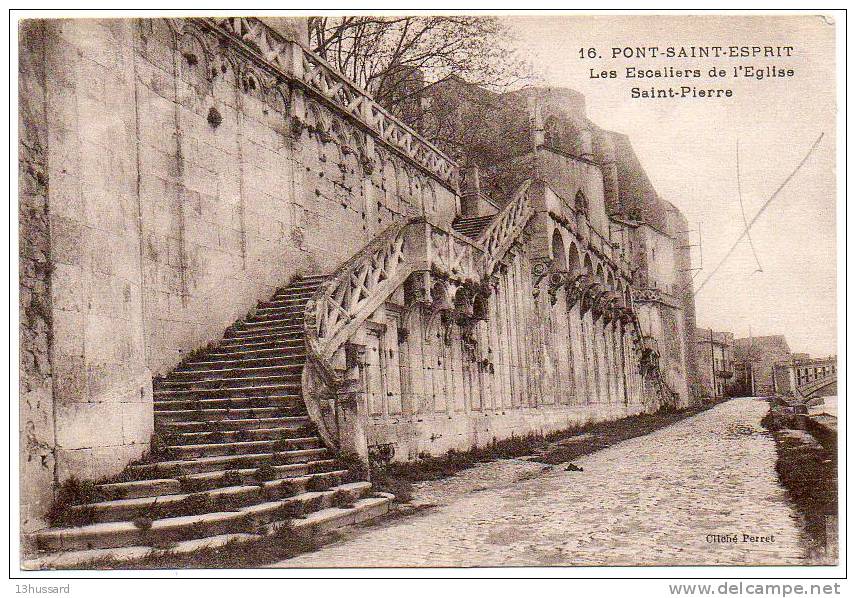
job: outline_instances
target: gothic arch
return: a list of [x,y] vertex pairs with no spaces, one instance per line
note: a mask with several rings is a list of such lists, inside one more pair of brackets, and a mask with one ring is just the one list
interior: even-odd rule
[[568,270],[573,274],[578,274],[580,267],[580,261],[579,252],[575,243],[571,242],[569,245],[568,258]]
[[489,315],[489,305],[487,300],[481,294],[476,294],[473,299],[473,317],[478,320],[487,320]]
[[155,19],[139,19],[138,26],[140,44],[139,48],[141,56],[150,63],[160,68],[166,72],[172,72],[174,68],[174,54],[177,44],[177,36],[168,19],[157,18]]
[[469,308],[469,293],[465,287],[461,286],[456,289],[454,293],[453,303],[455,308],[460,311],[467,311]]
[[207,93],[212,76],[209,60],[210,54],[203,38],[194,28],[186,27],[177,37],[177,49],[181,56],[180,65],[180,76],[182,80],[195,87],[200,88]]
[[589,277],[594,278],[594,269],[592,261],[590,256],[587,252],[584,259],[584,271]]
[[551,244],[551,250],[552,266],[554,270],[566,270],[568,265],[568,259],[566,250],[564,240],[560,231],[557,227],[553,229]]

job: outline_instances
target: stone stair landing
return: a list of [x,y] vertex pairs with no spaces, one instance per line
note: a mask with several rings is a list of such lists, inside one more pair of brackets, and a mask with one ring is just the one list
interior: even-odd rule
[[95,485],[96,499],[68,507],[62,520],[67,522],[35,534],[41,562],[44,566],[70,566],[75,555],[110,554],[138,554],[148,546],[183,545],[214,537],[248,536],[286,521],[302,530],[316,521],[335,528],[335,522],[357,521],[388,511],[391,496],[372,494],[370,484],[360,479],[358,469],[325,446],[308,415],[302,396],[301,376],[305,360],[303,314],[306,303],[326,278],[316,276],[301,278],[260,304],[250,317],[231,326],[220,343],[182,363],[171,374],[154,382],[155,440],[151,457],[128,466],[120,475]]

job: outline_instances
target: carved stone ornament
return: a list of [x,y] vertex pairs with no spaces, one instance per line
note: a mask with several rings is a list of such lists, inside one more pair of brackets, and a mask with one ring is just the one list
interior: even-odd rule
[[566,293],[566,302],[569,310],[581,300],[583,293],[583,288],[587,283],[588,279],[586,275],[582,273],[578,273],[567,276],[565,287]]
[[370,157],[365,154],[360,155],[360,162],[365,174],[370,175],[375,171],[376,165],[376,160]]
[[595,318],[597,317],[594,312],[596,301],[601,291],[601,287],[599,283],[586,277],[587,278],[582,289],[580,306],[582,315],[591,309]]
[[548,293],[551,306],[556,304],[558,297],[558,291],[567,286],[570,275],[568,271],[558,270],[550,273],[548,280]]
[[550,262],[547,260],[537,261],[532,267],[533,287],[533,297],[538,297],[540,293],[539,284],[548,274],[550,270],[549,266]]

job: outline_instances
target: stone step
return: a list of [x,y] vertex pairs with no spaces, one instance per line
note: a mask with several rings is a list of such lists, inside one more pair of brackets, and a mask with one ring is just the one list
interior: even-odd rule
[[239,327],[244,331],[255,330],[276,326],[297,325],[304,328],[305,319],[302,310],[296,313],[283,313],[281,310],[277,312],[265,312],[260,314],[251,321],[246,322]]
[[227,367],[215,369],[202,369],[192,368],[176,370],[171,374],[169,378],[178,378],[182,381],[197,380],[202,378],[218,376],[221,380],[256,375],[293,373],[302,371],[304,365],[302,361],[297,362],[292,358],[283,358],[280,363],[269,365],[256,365],[233,367]]
[[178,458],[185,459],[205,457],[247,454],[256,454],[264,452],[283,452],[318,448],[322,446],[320,439],[316,436],[311,437],[283,438],[268,440],[258,440],[236,441],[200,444],[172,444],[167,449]]
[[274,355],[287,355],[295,353],[305,353],[305,340],[302,336],[291,340],[287,340],[261,343],[253,347],[242,347],[238,345],[222,345],[208,353],[201,359],[213,361],[220,360],[232,360],[246,358],[260,357]]
[[283,426],[304,426],[313,425],[308,415],[303,415],[283,417],[273,417],[269,418],[263,417],[239,419],[224,419],[212,421],[179,420],[167,421],[156,418],[155,425],[158,430],[165,430],[175,432],[191,432],[230,431],[272,428]]
[[185,380],[167,379],[159,385],[158,391],[164,391],[174,389],[198,390],[207,389],[218,389],[227,392],[233,390],[240,390],[248,387],[261,388],[273,386],[296,386],[299,390],[302,371],[302,366],[295,370],[282,374],[251,375],[239,377],[220,377],[215,374],[195,380]]
[[156,418],[161,422],[191,421],[204,422],[216,422],[226,420],[240,420],[261,418],[265,419],[305,415],[305,405],[301,403],[289,408],[281,407],[223,409],[179,410],[156,410]]
[[244,397],[265,397],[270,398],[281,397],[286,398],[302,396],[302,387],[300,383],[292,382],[293,383],[268,385],[260,384],[252,386],[226,386],[219,388],[207,388],[203,387],[182,389],[178,388],[160,388],[153,392],[156,398],[179,398],[183,397],[220,398],[243,396]]
[[[189,474],[180,478],[207,488],[223,487],[232,484],[231,480],[236,477],[240,478],[243,484],[254,484],[258,482],[257,475],[258,467],[251,467]],[[337,459],[327,459],[313,460],[281,465],[272,465],[272,479],[285,479],[320,473],[343,472]]]
[[192,398],[155,398],[154,403],[154,411],[169,411],[211,409],[243,409],[293,406],[301,402],[295,397],[282,398],[262,397],[220,397],[204,399]]
[[305,308],[311,296],[305,297],[285,297],[274,299],[258,305],[253,315],[260,313],[267,313],[276,310],[286,311],[288,313],[305,313]]
[[295,400],[290,406],[274,407],[232,408],[201,409],[159,410],[155,412],[158,425],[168,422],[191,422],[216,423],[231,420],[265,420],[303,416],[307,414],[304,404],[300,400]]
[[304,328],[302,324],[298,325],[280,326],[274,328],[255,330],[235,330],[231,332],[225,337],[224,342],[239,340],[239,341],[252,343],[259,342],[273,338],[290,338],[295,335],[304,336]]
[[190,369],[208,369],[214,371],[224,369],[249,367],[297,363],[304,363],[306,353],[302,346],[298,348],[262,350],[257,357],[252,355],[244,357],[235,356],[231,358],[225,355],[216,355],[222,359],[212,359],[212,354],[207,354],[204,359],[186,363],[183,367]]
[[[352,508],[346,509],[335,507],[324,508],[309,514],[306,517],[290,521],[291,532],[300,537],[308,539],[345,526],[357,524],[385,514],[389,511],[393,496],[385,493],[378,493],[374,495],[357,499]],[[22,569],[30,571],[74,568],[95,560],[110,560],[118,563],[135,561],[158,553],[160,549],[147,546],[136,545],[124,547],[70,550],[42,556],[22,562]],[[168,547],[171,553],[190,553],[201,549],[220,547],[230,543],[243,543],[256,540],[263,536],[253,533],[229,533],[209,536],[197,539],[178,541]],[[275,521],[258,530],[269,534],[277,530],[282,523]]]
[[160,543],[190,539],[221,534],[241,532],[274,522],[292,518],[294,513],[302,510],[309,513],[331,507],[334,493],[344,491],[356,502],[371,490],[368,481],[340,485],[325,492],[307,492],[288,499],[265,502],[240,508],[233,511],[208,513],[155,520],[148,526],[142,527],[126,521],[99,523],[79,527],[44,530],[36,534],[37,546],[43,550],[75,550],[143,545],[154,541]]
[[292,305],[264,307],[259,307],[253,314],[251,320],[253,323],[268,322],[272,320],[291,319],[298,319],[302,320],[305,313],[305,303],[296,303]]
[[275,334],[284,334],[288,332],[299,331],[303,331],[303,321],[295,318],[274,323],[266,322],[258,322],[256,325],[251,322],[246,322],[230,330],[226,337],[227,339],[240,338],[256,338],[260,336]]
[[215,444],[219,442],[236,442],[270,440],[291,439],[305,437],[315,433],[315,426],[302,426],[298,427],[284,427],[260,428],[245,430],[220,431],[182,432],[172,434],[172,443],[190,445],[197,444]]
[[286,301],[295,302],[299,301],[304,303],[309,301],[316,293],[319,287],[315,286],[316,287],[303,287],[292,289],[287,289],[277,293],[269,299],[265,301],[259,302],[258,306],[261,307],[271,303],[274,303]]
[[224,472],[231,469],[256,468],[264,464],[277,465],[284,465],[322,459],[329,457],[327,448],[312,448],[314,449],[296,450],[278,453],[265,453],[201,457],[185,460],[180,459],[159,461],[153,463],[133,464],[127,468],[136,474],[140,474],[142,479],[156,477],[165,478],[181,476],[197,473],[216,472]]
[[225,338],[220,345],[220,349],[226,349],[237,348],[244,350],[277,346],[285,343],[296,344],[305,344],[303,327],[294,330],[267,334],[263,333],[249,337],[247,336],[237,336]]
[[238,326],[239,330],[254,330],[279,326],[286,326],[297,325],[302,326],[304,321],[303,312],[299,310],[280,310],[277,312],[265,312],[259,315],[255,315],[250,319],[242,323]]
[[[102,484],[97,485],[99,493],[107,499],[116,500],[121,499],[140,498],[182,493],[184,488],[191,487],[204,490],[233,485],[238,478],[241,484],[253,484],[258,482],[256,474],[258,467],[252,467],[190,474],[173,478],[154,478],[123,482]],[[272,465],[272,479],[283,479],[304,476],[316,473],[326,473],[332,471],[340,471],[337,461],[333,458],[282,465]]]
[[[208,512],[224,511],[272,500],[287,498],[307,492],[310,481],[314,478],[324,484],[323,489],[339,485],[346,470],[264,481],[254,481],[256,483],[225,486],[202,492],[181,492],[175,493],[133,498],[116,499],[74,506],[70,509],[92,518],[91,523],[131,521],[138,517],[148,517],[152,520],[181,515],[199,515]],[[313,488],[318,490],[323,488],[318,486]]]
[[150,479],[125,482],[98,484],[97,489],[99,493],[106,497],[114,500],[119,499],[128,499],[179,493],[181,488],[180,482],[176,479]]
[[317,289],[326,280],[323,278],[315,278],[309,279],[296,280],[287,286],[278,290],[277,293],[283,293],[301,291],[312,289]]

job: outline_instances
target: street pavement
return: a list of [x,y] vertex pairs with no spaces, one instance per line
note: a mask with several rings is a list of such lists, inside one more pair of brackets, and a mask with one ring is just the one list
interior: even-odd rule
[[342,539],[317,551],[273,565],[281,567],[364,567],[666,565],[765,565],[806,564],[800,539],[799,521],[776,477],[774,441],[759,424],[768,407],[762,400],[735,399],[648,435],[628,440],[574,461],[583,471],[567,472],[564,466],[551,467],[515,459],[485,464],[448,479],[424,484],[417,493],[417,503],[436,505],[417,514],[390,520],[351,532]]

